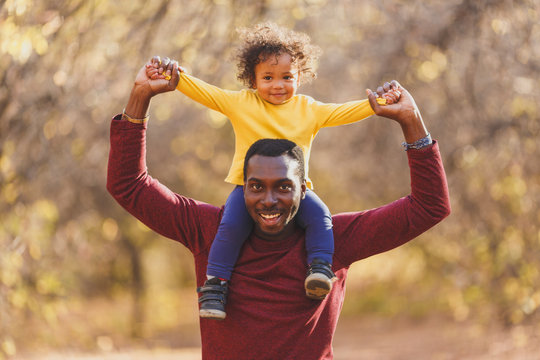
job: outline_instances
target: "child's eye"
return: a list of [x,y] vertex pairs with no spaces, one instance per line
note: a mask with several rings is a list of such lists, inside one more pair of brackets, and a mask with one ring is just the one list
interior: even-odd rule
[[294,78],[292,76],[288,75],[283,77],[285,78],[283,79],[287,80],[291,80]]
[[269,76],[266,76],[262,78],[265,80],[269,80],[273,79]]

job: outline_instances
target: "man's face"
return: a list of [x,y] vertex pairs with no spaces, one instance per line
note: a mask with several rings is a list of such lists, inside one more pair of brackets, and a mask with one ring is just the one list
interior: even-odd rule
[[255,234],[262,239],[271,240],[280,240],[295,232],[295,225],[294,218],[298,210],[301,200],[305,195],[306,188],[305,181],[301,182],[298,173],[298,162],[287,156],[271,157],[259,155],[254,155],[248,162],[246,170],[246,180],[244,186],[244,194],[246,207],[255,224]]
[[281,104],[288,100],[295,95],[299,84],[299,75],[297,66],[292,63],[292,57],[288,54],[283,54],[278,56],[270,56],[264,61],[255,66],[255,83],[254,87],[263,99],[275,105]]

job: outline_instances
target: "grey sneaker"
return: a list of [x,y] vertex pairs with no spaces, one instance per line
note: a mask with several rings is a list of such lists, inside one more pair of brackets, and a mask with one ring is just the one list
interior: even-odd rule
[[209,319],[222,320],[226,317],[225,307],[228,291],[228,282],[215,277],[206,281],[202,287],[197,288],[197,292],[202,294],[201,295],[198,301],[200,305],[199,314],[200,317]]
[[306,291],[306,297],[317,300],[323,300],[332,289],[334,281],[337,279],[331,269],[331,264],[325,261],[318,259],[314,259],[312,263],[310,264],[304,286]]

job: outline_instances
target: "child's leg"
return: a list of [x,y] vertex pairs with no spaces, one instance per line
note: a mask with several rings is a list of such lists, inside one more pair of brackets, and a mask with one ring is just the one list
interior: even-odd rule
[[305,199],[302,200],[298,213],[298,218],[300,226],[304,227],[306,231],[306,239],[307,263],[311,264],[314,259],[319,259],[331,264],[334,251],[334,239],[333,235],[331,214],[328,208],[322,200],[312,191],[308,189]]
[[246,209],[244,199],[243,190],[242,186],[237,186],[231,193],[226,202],[223,216],[213,243],[212,243],[209,255],[207,271],[207,275],[214,276],[222,279],[229,280],[241,248],[251,231],[253,226],[253,222]]
[[308,273],[304,285],[307,297],[318,300],[323,300],[332,289],[335,276],[331,269],[334,247],[334,240],[332,228],[332,219],[328,208],[313,191],[307,190],[305,199],[301,203],[298,214],[299,224],[305,228],[306,232],[305,240],[307,253]]

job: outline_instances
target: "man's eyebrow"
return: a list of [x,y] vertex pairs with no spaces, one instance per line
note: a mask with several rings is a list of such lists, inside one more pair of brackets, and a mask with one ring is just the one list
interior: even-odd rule
[[[294,180],[290,178],[283,178],[275,180],[275,182],[280,182],[278,183],[285,182],[293,182]],[[256,182],[263,182],[263,180],[255,177],[249,177],[251,178],[247,178],[246,182],[251,182],[249,181]]]

